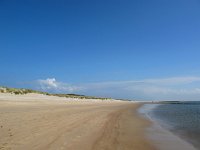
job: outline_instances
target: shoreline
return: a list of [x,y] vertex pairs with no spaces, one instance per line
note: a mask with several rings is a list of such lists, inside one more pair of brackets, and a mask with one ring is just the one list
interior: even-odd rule
[[39,150],[69,149],[78,150],[100,150],[104,149],[111,150],[121,149],[126,150],[130,150],[134,149],[141,150],[155,150],[154,145],[150,142],[145,135],[145,130],[149,125],[149,121],[139,116],[137,110],[141,105],[140,103],[114,100],[91,100],[63,99],[61,98],[44,96],[40,95],[13,96],[0,95],[0,133],[1,131],[0,140],[0,149],[5,150],[11,149],[22,150],[30,149]]
[[[147,137],[151,140],[152,140],[156,147],[160,150],[170,150],[174,149],[189,150],[197,150],[195,147],[186,141],[165,128],[153,117],[149,114],[151,110],[152,111],[155,107],[160,107],[156,104],[157,106],[154,104],[142,104],[144,105],[140,107],[138,111],[140,115],[149,120],[153,124],[148,128],[147,129]],[[150,105],[152,105],[151,107]]]

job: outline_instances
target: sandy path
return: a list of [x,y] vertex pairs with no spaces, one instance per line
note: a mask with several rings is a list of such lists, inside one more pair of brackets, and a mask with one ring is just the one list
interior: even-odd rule
[[44,102],[46,103],[38,102],[16,102],[0,101],[0,150],[12,150],[10,149],[19,150],[47,150],[45,149],[52,150],[149,150],[154,149],[144,137],[144,129],[149,123],[138,117],[135,111],[138,106],[138,104],[127,102],[62,102]]

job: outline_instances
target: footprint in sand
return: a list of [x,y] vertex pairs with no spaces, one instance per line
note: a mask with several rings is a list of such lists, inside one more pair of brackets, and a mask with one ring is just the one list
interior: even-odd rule
[[13,135],[10,128],[9,130],[8,128],[8,132],[10,133],[8,133],[10,137],[13,136]]

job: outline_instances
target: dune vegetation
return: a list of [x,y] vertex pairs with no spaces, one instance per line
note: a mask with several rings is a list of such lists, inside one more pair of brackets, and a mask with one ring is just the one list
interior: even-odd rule
[[99,99],[103,100],[112,99],[110,98],[97,97],[93,96],[88,96],[76,94],[59,94],[44,92],[30,89],[20,88],[12,88],[0,86],[0,93],[9,93],[17,95],[21,95],[31,93],[42,94],[50,96],[56,96],[61,97],[72,98],[87,99]]

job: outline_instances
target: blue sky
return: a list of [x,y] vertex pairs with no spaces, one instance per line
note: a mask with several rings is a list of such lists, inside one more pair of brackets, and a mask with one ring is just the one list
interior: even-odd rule
[[[107,96],[123,98],[146,99],[198,99],[200,92],[198,94],[200,71],[200,0],[194,0],[100,0],[102,1],[88,0],[50,0],[46,1],[42,0],[0,0],[0,85],[16,87],[28,87],[55,92],[69,92],[101,96]],[[169,85],[156,83],[161,80],[166,81],[174,81],[174,84]],[[149,86],[148,80],[157,81]],[[182,80],[181,84],[177,81]]]

